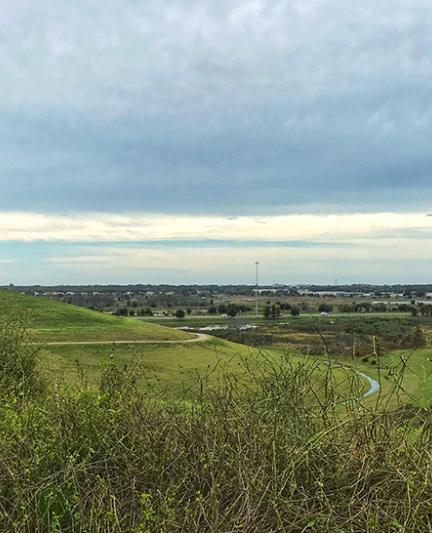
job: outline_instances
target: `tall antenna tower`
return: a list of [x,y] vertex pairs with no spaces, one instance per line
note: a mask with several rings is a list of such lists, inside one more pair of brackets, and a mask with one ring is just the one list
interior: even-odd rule
[[257,261],[255,262],[256,270],[256,277],[255,296],[255,308],[256,314],[258,317],[259,312],[258,297],[259,275],[259,261]]

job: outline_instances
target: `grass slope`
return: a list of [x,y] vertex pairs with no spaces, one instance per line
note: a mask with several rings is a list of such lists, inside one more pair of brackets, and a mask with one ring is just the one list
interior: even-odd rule
[[432,346],[424,348],[409,350],[397,350],[380,357],[378,361],[374,364],[366,362],[347,360],[348,363],[353,364],[361,371],[365,372],[376,379],[381,383],[382,394],[391,398],[390,407],[392,407],[398,402],[409,403],[423,407],[430,407],[432,399]]
[[[105,345],[87,345],[43,346],[40,356],[43,369],[54,381],[64,381],[71,384],[83,380],[91,386],[99,382],[102,370],[112,355],[118,363],[132,365],[137,363],[144,372],[146,386],[157,385],[170,396],[176,396],[185,387],[192,386],[196,373],[202,375],[210,373],[215,380],[225,372],[240,376],[244,370],[243,363],[246,359],[253,364],[258,364],[268,357],[280,358],[282,354],[272,351],[263,352],[246,346],[215,338],[203,343],[180,343],[195,338],[192,334],[145,321],[109,315],[39,297],[32,297],[4,290],[0,294],[0,314],[23,316],[28,318],[32,339],[43,343],[68,341],[72,342],[133,340],[154,341],[154,344],[109,346]],[[340,369],[331,369],[341,395],[351,388],[347,373]],[[302,363],[304,357],[291,354],[292,362]],[[358,389],[360,394],[368,384],[360,382]],[[156,344],[165,340],[181,342],[174,344]],[[321,367],[311,379],[315,379],[323,371]]]
[[[174,398],[184,395],[184,390],[190,390],[189,396],[197,392],[197,376],[205,377],[208,382],[213,384],[224,375],[228,374],[240,380],[245,373],[248,365],[258,369],[268,361],[279,362],[284,355],[275,351],[264,351],[216,338],[210,338],[208,342],[170,345],[119,345],[111,347],[104,345],[89,345],[45,346],[40,355],[42,366],[52,382],[75,384],[80,382],[92,386],[99,384],[103,369],[110,359],[122,367],[138,366],[143,376],[140,385],[145,388],[164,398]],[[351,396],[353,386],[359,396],[368,390],[368,384],[363,380],[353,380],[353,373],[339,368],[329,368],[317,360],[317,366],[310,376],[311,382],[317,381],[317,389],[329,373],[338,392],[345,399]],[[313,365],[315,359],[298,355],[288,354],[290,362],[299,366],[306,364]]]
[[36,341],[46,342],[55,341],[101,341],[134,340],[159,341],[167,340],[174,341],[181,341],[191,339],[192,335],[174,329],[129,318],[118,317],[76,306],[65,304],[40,297],[32,297],[5,290],[0,290],[0,314],[4,314],[25,317],[29,324],[32,338]]

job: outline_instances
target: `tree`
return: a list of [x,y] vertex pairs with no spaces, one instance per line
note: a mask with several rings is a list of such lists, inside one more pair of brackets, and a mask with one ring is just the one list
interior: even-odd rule
[[266,305],[264,309],[263,315],[265,319],[270,319],[271,313],[271,309],[270,305]]
[[290,314],[294,317],[296,317],[300,315],[300,311],[298,307],[297,306],[293,306],[291,309]]
[[187,307],[186,311],[188,315],[190,315],[192,311],[192,309],[188,308]]
[[214,306],[210,306],[208,309],[207,313],[213,315],[217,313],[217,308]]
[[126,308],[119,308],[112,314],[122,316],[127,316],[128,314],[128,309]]
[[273,304],[271,308],[271,317],[274,319],[278,318],[280,316],[281,308],[280,310],[280,306],[278,303],[277,305]]
[[177,319],[183,319],[185,316],[185,311],[183,309],[180,309],[176,310],[176,311],[175,315]]
[[227,306],[224,304],[220,304],[217,309],[218,314],[226,314],[227,310]]
[[153,314],[150,308],[143,308],[141,309],[140,310],[138,314],[141,316],[152,315]]
[[229,303],[226,309],[226,313],[228,316],[233,318],[234,317],[237,315],[238,311],[237,305],[235,304]]

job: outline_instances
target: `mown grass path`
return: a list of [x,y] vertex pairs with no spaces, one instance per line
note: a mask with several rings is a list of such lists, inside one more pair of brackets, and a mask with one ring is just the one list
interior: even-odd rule
[[181,340],[117,340],[73,341],[60,341],[38,342],[33,342],[32,345],[55,346],[82,345],[109,345],[148,344],[156,345],[163,344],[187,344],[201,342],[205,342],[209,340],[209,336],[207,334],[199,333],[192,333],[197,336],[191,339]]

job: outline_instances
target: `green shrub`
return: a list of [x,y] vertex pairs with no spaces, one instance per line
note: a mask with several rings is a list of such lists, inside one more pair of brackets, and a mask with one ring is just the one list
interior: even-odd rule
[[5,390],[12,391],[19,397],[40,393],[43,387],[43,381],[39,371],[38,362],[38,356],[39,348],[30,342],[25,320],[11,316],[3,316],[0,316],[0,388]]
[[[245,361],[243,374],[222,376],[213,384],[199,375],[188,396],[176,402],[163,401],[163,391],[158,395],[141,393],[136,385],[140,377],[134,368],[116,365],[115,357],[108,358],[99,389],[78,388],[39,389],[36,373],[37,366],[23,365],[27,370],[9,371],[6,383],[35,384],[38,394],[26,394],[24,402],[17,399],[21,387],[4,386],[0,403],[0,531],[46,532],[279,532],[322,531],[326,532],[393,531],[425,532],[431,530],[432,462],[430,453],[432,420],[431,410],[410,407],[388,410],[388,398],[378,398],[374,409],[358,398],[358,377],[347,370],[347,379],[352,382],[352,392],[343,399],[335,387],[330,366],[309,362],[293,364],[289,358],[275,361],[263,354],[262,363],[252,366]],[[4,327],[9,336],[7,354],[28,354],[22,330]]]

